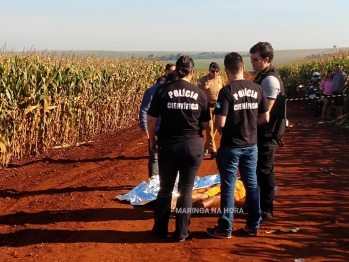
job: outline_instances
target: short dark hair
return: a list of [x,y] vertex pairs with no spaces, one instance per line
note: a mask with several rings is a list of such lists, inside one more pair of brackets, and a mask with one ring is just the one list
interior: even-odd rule
[[239,72],[243,66],[244,65],[242,56],[238,53],[234,52],[230,52],[232,53],[227,54],[224,59],[224,65],[227,70],[233,74],[235,74],[239,73]]
[[170,73],[166,76],[165,83],[174,81],[178,80],[178,77],[175,72],[171,72],[173,73]]
[[266,42],[259,42],[253,46],[250,50],[249,53],[252,54],[258,52],[260,52],[261,57],[264,58],[268,57],[270,62],[272,61],[274,56],[274,52],[273,48],[270,43]]
[[210,63],[209,67],[209,71],[211,68],[218,70],[220,70],[220,69],[219,65],[215,62],[211,62],[213,63]]
[[176,69],[175,71],[178,77],[181,78],[182,78],[188,75],[194,68],[194,62],[192,58],[186,55],[182,55],[176,62]]
[[167,63],[169,64],[166,64],[165,70],[169,70],[172,68],[170,67],[175,67],[175,64],[171,63]]

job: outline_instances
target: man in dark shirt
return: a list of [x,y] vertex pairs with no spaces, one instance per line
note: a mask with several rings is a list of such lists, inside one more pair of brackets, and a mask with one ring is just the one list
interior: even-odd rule
[[277,69],[271,65],[274,55],[273,47],[267,42],[259,42],[250,49],[250,57],[252,66],[256,73],[252,81],[257,84],[261,85],[267,98],[270,115],[270,122],[266,124],[258,126],[257,134],[258,144],[257,180],[258,179],[260,194],[260,204],[263,219],[269,219],[273,217],[273,204],[275,192],[276,180],[274,161],[275,155],[275,147],[278,143],[278,138],[274,137],[272,129],[276,119],[274,114],[279,108],[274,107],[276,104],[277,98],[279,94],[283,95],[285,94],[283,82]]
[[169,64],[166,64],[165,69],[165,74],[157,79],[156,81],[156,85],[158,85],[164,83],[165,83],[166,78],[168,74],[174,72],[175,70],[175,64],[171,63],[167,63]]
[[336,109],[336,116],[338,117],[344,113],[343,108],[343,103],[344,99],[343,95],[346,87],[346,85],[348,82],[348,78],[346,74],[342,70],[342,68],[340,64],[336,64],[334,73],[333,78],[333,88],[332,86],[333,95],[340,95],[336,97],[335,96],[334,102]]
[[216,116],[216,128],[222,134],[220,147],[218,150],[216,160],[221,178],[221,210],[222,214],[218,220],[218,226],[211,228],[207,228],[207,233],[211,236],[219,238],[231,238],[232,224],[234,216],[234,194],[237,172],[239,169],[241,178],[246,190],[246,201],[249,211],[244,230],[250,235],[257,235],[257,231],[261,220],[261,212],[259,202],[259,195],[256,171],[257,163],[257,125],[265,123],[269,121],[269,114],[267,100],[263,90],[260,86],[244,79],[243,74],[245,68],[242,57],[237,53],[234,52],[227,54],[224,60],[225,71],[230,82],[231,83],[220,90],[214,113]]

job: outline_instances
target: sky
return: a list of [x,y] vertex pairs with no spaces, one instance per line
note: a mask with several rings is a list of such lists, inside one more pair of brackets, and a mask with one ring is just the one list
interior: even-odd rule
[[349,0],[328,1],[322,0],[226,0],[177,0],[173,1],[155,0],[31,0],[0,0],[0,47],[11,51],[40,50],[98,50],[121,51],[211,51],[219,52],[234,51],[247,51],[255,44],[260,41],[270,42],[275,50],[331,48],[335,45],[339,48],[344,47],[349,47]]

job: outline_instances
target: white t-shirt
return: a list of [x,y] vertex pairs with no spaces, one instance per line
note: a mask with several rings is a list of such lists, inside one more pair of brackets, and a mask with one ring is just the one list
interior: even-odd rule
[[274,76],[268,76],[262,80],[261,85],[265,93],[267,98],[274,99],[276,99],[277,96],[280,92],[280,83],[278,79]]

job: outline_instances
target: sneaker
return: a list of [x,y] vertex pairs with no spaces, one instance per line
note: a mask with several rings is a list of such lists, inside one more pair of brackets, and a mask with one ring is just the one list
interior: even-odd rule
[[251,236],[257,236],[258,232],[257,230],[253,230],[249,228],[245,225],[244,228],[243,228],[246,233]]
[[215,159],[217,154],[217,152],[212,152],[211,155],[211,159]]
[[204,155],[203,153],[204,157],[205,157],[209,155],[208,151],[204,151]]
[[207,231],[207,234],[213,237],[224,239],[228,239],[231,238],[231,233],[226,232],[222,232],[217,226],[213,228],[207,228],[206,233]]
[[188,231],[188,236],[185,238],[179,238],[175,235],[177,234],[174,234],[172,235],[176,242],[184,242],[184,241],[193,239],[192,233],[189,229]]
[[262,215],[262,219],[270,219],[274,216],[270,213],[266,212],[262,212],[261,217]]

